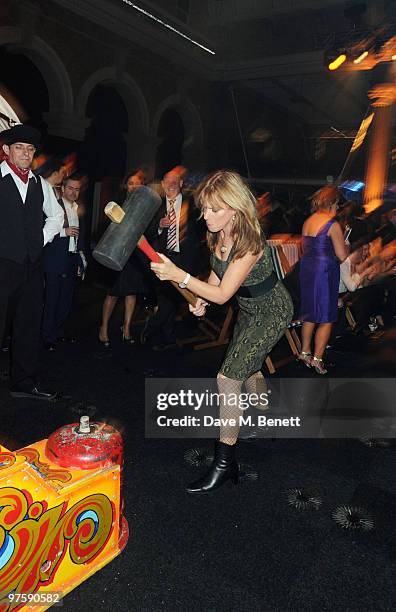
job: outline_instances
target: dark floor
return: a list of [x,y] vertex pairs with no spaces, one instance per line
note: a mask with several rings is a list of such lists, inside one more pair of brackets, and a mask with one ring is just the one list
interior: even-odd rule
[[[77,345],[61,345],[55,353],[42,353],[42,369],[49,384],[64,393],[64,399],[54,404],[9,399],[5,381],[0,388],[2,441],[14,449],[47,437],[55,428],[76,420],[83,412],[95,413],[95,419],[110,421],[123,431],[125,442],[125,514],[130,526],[130,540],[122,554],[65,598],[63,610],[113,610],[129,612],[178,611],[248,612],[285,611],[386,611],[396,609],[394,596],[396,491],[394,446],[369,446],[358,440],[305,440],[267,439],[239,443],[239,461],[259,477],[246,478],[236,487],[229,485],[208,496],[190,496],[184,492],[184,486],[203,470],[186,464],[183,453],[192,447],[211,448],[211,440],[146,440],[144,432],[144,380],[153,376],[214,377],[225,348],[195,352],[188,349],[155,353],[148,347],[122,345],[119,335],[120,311],[116,311],[112,326],[113,348],[110,354],[97,345],[96,332],[103,291],[87,286],[80,296],[74,331],[80,337]],[[394,340],[390,331],[372,336],[346,336],[328,356],[335,364],[331,376],[372,377],[395,377]],[[345,504],[362,506],[374,517],[375,528],[368,532],[342,530],[330,517],[335,507]],[[324,500],[318,510],[301,511],[287,505],[286,490],[297,486],[316,492]],[[290,363],[277,372],[276,377],[301,377],[311,373],[300,364]],[[7,353],[0,355],[0,370],[6,366]],[[287,354],[286,346],[281,343],[277,352]]]

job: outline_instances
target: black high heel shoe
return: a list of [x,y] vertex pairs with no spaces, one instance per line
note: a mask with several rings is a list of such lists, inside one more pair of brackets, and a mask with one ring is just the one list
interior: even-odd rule
[[98,340],[103,347],[105,348],[109,348],[110,346],[110,340],[102,340],[100,337],[100,332],[99,330],[99,335]]
[[200,479],[189,485],[186,490],[190,493],[208,493],[222,486],[226,481],[230,480],[234,484],[238,484],[239,472],[239,466],[235,457],[235,445],[228,445],[216,440],[215,447],[215,454],[212,465],[207,473]]
[[122,337],[122,341],[123,343],[134,344],[135,342],[135,341],[132,337],[128,336],[127,338],[125,335],[124,328],[125,327],[121,326]]

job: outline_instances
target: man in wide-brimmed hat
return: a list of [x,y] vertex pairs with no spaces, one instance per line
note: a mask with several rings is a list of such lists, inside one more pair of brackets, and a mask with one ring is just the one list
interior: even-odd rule
[[[0,133],[0,139],[6,158],[0,165],[0,340],[3,336],[7,312],[12,324],[11,377],[11,396],[50,400],[54,398],[56,393],[44,390],[39,386],[36,378],[40,337],[40,328],[43,300],[43,281],[41,259],[43,246],[62,230],[64,215],[48,183],[40,177],[36,177],[31,170],[32,161],[41,138],[40,132],[31,126],[19,124]],[[43,212],[46,217],[43,223]]]

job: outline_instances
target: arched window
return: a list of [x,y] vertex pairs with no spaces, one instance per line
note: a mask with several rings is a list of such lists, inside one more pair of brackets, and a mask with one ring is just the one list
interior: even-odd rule
[[86,116],[92,120],[86,131],[85,138],[79,157],[79,167],[93,178],[98,180],[105,176],[122,177],[126,170],[126,160],[127,148],[124,135],[128,132],[129,125],[127,109],[121,97],[113,86],[105,84],[98,84],[92,91],[87,101]]
[[183,122],[178,112],[174,109],[170,108],[165,111],[159,121],[157,135],[161,141],[157,149],[156,162],[156,175],[160,177],[175,166],[179,165],[183,162],[182,155],[182,150],[185,134]]

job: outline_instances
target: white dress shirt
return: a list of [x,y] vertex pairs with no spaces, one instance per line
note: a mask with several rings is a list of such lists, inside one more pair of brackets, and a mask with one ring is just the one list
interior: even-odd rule
[[356,273],[351,274],[351,264],[350,257],[347,257],[340,265],[340,278],[339,293],[343,293],[348,291],[352,292],[356,290],[360,285],[362,280],[359,274],[355,272]]
[[[77,202],[70,202],[64,198],[61,199],[64,205],[69,225],[69,227],[79,227],[78,206]],[[71,236],[69,238],[69,252],[77,252],[77,237]],[[63,227],[60,233],[60,237],[66,237],[66,228]]]
[[[28,178],[41,181],[44,198],[43,203],[43,211],[46,216],[45,223],[43,229],[44,245],[53,240],[54,236],[60,232],[63,226],[64,218],[64,214],[62,209],[55,197],[52,189],[46,181],[40,177],[36,177],[30,169]],[[10,174],[14,181],[22,199],[25,204],[29,182],[24,183],[12,170],[5,160],[0,165],[0,170],[2,177]]]

